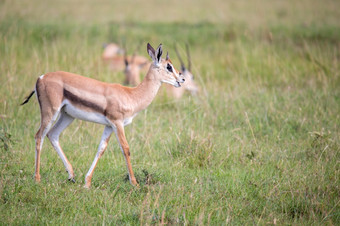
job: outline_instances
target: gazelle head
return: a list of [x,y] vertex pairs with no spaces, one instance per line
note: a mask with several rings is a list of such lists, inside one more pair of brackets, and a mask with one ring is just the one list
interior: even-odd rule
[[125,68],[124,72],[125,76],[125,84],[128,85],[137,86],[140,82],[140,70],[150,62],[146,61],[142,62],[138,61],[136,53],[139,48],[140,45],[138,45],[132,57],[128,58],[126,49],[124,45],[124,58]]
[[182,73],[186,81],[184,85],[183,83],[183,87],[184,89],[189,91],[192,95],[196,95],[199,90],[198,86],[197,86],[193,75],[189,70],[185,69],[186,70],[182,70]]
[[147,47],[147,51],[153,62],[149,70],[153,69],[157,71],[157,76],[160,76],[159,79],[162,83],[167,83],[174,86],[175,87],[181,87],[180,83],[184,83],[185,79],[182,74],[175,69],[169,57],[169,56],[167,52],[166,59],[162,59],[161,57],[163,53],[162,47],[161,43],[156,50],[148,43]]
[[185,80],[186,80],[185,84],[183,84],[183,88],[189,91],[192,95],[196,95],[199,89],[194,80],[194,76],[191,72],[191,60],[190,56],[189,47],[190,46],[186,45],[187,56],[188,60],[188,67],[186,67],[177,49],[176,45],[175,44],[175,50],[178,57],[180,61],[181,65],[181,71],[183,75]]
[[123,49],[119,47],[120,46],[114,43],[110,43],[108,44],[103,44],[104,50],[102,56],[103,59],[108,59],[112,58],[116,56],[124,53]]
[[147,62],[142,64],[138,64],[134,62],[134,55],[129,63],[127,58],[125,57],[124,61],[125,63],[125,68],[124,72],[125,76],[125,84],[128,85],[137,86],[140,82],[140,71],[144,66]]

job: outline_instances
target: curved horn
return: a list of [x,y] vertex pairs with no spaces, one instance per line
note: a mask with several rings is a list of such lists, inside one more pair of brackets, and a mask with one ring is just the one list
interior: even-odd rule
[[188,61],[188,70],[191,71],[191,59],[189,50],[189,46],[187,42],[186,45],[186,49]]
[[178,57],[181,64],[181,69],[183,72],[186,68],[184,63],[177,49],[177,45],[175,44],[174,48],[175,46],[175,51]]
[[125,39],[122,39],[122,43],[124,54],[124,62],[126,67],[127,67],[129,63],[127,57],[127,52]]
[[136,54],[138,50],[141,46],[142,45],[142,41],[139,41],[139,42],[133,54],[131,59],[131,63],[133,63],[135,59]]

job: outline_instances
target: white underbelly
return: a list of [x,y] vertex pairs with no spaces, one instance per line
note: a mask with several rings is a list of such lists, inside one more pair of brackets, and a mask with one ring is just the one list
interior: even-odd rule
[[131,123],[132,123],[133,118],[137,115],[137,113],[133,115],[133,116],[125,118],[124,121],[124,126],[129,125]]
[[82,120],[93,122],[105,125],[110,125],[106,117],[103,115],[99,113],[92,112],[88,112],[81,109],[77,108],[68,102],[64,104],[64,111],[69,115],[75,118]]

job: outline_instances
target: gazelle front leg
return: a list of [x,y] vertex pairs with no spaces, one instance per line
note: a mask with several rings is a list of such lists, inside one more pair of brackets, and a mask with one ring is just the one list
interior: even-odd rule
[[98,162],[98,161],[104,153],[107,147],[108,142],[111,135],[113,131],[113,128],[109,126],[106,126],[102,135],[100,143],[98,149],[98,151],[92,164],[85,178],[85,183],[84,187],[87,188],[88,188],[91,186],[91,182],[94,170]]
[[129,175],[130,183],[134,186],[139,186],[133,172],[130,160],[130,155],[129,146],[126,139],[124,129],[123,123],[119,122],[116,122],[115,125],[116,125],[116,129],[115,131],[117,139],[123,154],[125,158],[128,171]]

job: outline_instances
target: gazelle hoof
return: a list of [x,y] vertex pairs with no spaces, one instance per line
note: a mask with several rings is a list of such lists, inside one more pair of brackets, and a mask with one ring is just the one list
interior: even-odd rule
[[36,175],[35,178],[35,182],[39,183],[40,181],[40,175]]
[[76,182],[74,178],[69,178],[68,181],[73,183],[77,183]]
[[131,184],[132,185],[137,188],[141,188],[140,187],[139,183],[135,180],[134,180],[130,182]]

